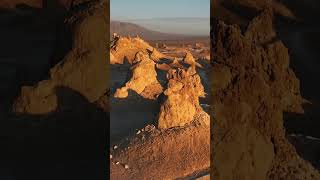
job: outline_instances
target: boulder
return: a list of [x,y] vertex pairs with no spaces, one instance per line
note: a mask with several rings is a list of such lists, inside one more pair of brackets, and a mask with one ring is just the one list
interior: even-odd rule
[[[157,78],[157,73],[155,69],[156,65],[154,61],[149,58],[148,54],[141,51],[137,53],[135,58],[133,62],[134,64],[131,68],[132,72],[132,76],[130,80],[126,83],[124,87],[117,89],[115,95],[114,93],[114,97],[120,98],[124,98],[128,96],[128,92],[126,92],[130,89],[143,96],[146,98],[150,98],[153,99],[157,97],[162,91],[162,87],[158,81]],[[145,90],[149,92],[144,92]]]
[[164,91],[165,99],[164,103],[161,105],[158,122],[158,128],[162,129],[166,129],[174,127],[184,126],[192,122],[196,114],[203,110],[199,104],[199,97],[205,97],[204,88],[201,83],[200,76],[195,72],[194,67],[190,67],[187,71],[182,69],[173,69],[169,70],[168,75],[168,81],[167,89]]

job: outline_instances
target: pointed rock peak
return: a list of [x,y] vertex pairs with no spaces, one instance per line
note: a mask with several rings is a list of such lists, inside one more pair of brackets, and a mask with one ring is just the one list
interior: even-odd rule
[[276,36],[276,33],[274,29],[273,22],[274,14],[271,6],[267,6],[265,10],[258,16],[253,19],[249,24],[245,33],[245,37],[251,41],[256,44],[263,44],[273,40]]
[[192,54],[188,51],[186,51],[186,53],[183,59],[183,62],[190,65],[195,64],[195,60]]

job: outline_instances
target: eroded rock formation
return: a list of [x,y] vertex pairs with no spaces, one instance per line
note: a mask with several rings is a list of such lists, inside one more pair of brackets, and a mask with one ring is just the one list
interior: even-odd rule
[[150,58],[155,61],[156,61],[165,56],[159,52],[157,50],[142,39],[138,37],[134,38],[128,37],[121,37],[115,41],[113,46],[111,48],[111,53],[112,53],[114,57],[110,63],[113,64],[122,64],[126,60],[131,64],[132,64],[134,60],[137,53],[141,51],[150,54]]
[[211,176],[215,179],[229,180],[234,179],[245,179],[249,180],[262,179],[320,179],[320,174],[309,163],[299,157],[294,147],[288,142],[283,125],[283,112],[303,113],[302,104],[306,101],[300,96],[299,81],[289,66],[289,57],[288,50],[280,40],[275,39],[272,23],[272,11],[267,10],[253,20],[243,35],[238,26],[227,25],[220,21],[214,25],[214,34],[212,55],[213,55],[212,93],[214,125],[211,129],[213,137],[212,158],[215,163]]
[[183,62],[190,65],[195,65],[195,60],[192,54],[188,51],[186,51],[186,53],[183,59]]
[[205,97],[204,88],[201,83],[200,77],[195,71],[194,67],[190,67],[187,71],[180,69],[173,69],[169,70],[168,75],[168,83],[167,88],[164,92],[166,99],[162,105],[161,105],[158,122],[158,128],[163,129],[167,129],[173,127],[177,127],[186,125],[193,121],[196,114],[202,111],[202,109],[199,104],[199,97]]
[[67,54],[64,59],[50,70],[50,79],[39,82],[36,86],[30,87],[22,87],[21,93],[15,101],[13,107],[14,112],[34,114],[44,114],[54,111],[57,107],[59,102],[56,101],[56,87],[62,87],[72,89],[87,98],[89,102],[95,102],[107,91],[108,83],[108,68],[106,48],[107,37],[106,33],[108,28],[107,23],[107,6],[102,3],[94,3],[84,10],[79,11],[67,19],[67,23],[72,27],[73,40],[72,49]]
[[158,81],[157,78],[157,73],[155,69],[155,62],[151,59],[148,56],[148,54],[141,51],[137,53],[133,62],[134,64],[131,68],[132,72],[132,76],[130,80],[126,83],[124,87],[117,89],[114,95],[114,97],[121,98],[126,98],[128,95],[128,90],[130,89],[141,95],[146,98],[153,99],[157,98],[157,97],[161,92],[162,94],[162,87]]

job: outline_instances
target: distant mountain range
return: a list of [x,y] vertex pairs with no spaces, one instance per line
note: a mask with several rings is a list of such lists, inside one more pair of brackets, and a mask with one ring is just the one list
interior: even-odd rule
[[110,26],[110,30],[111,36],[114,32],[120,35],[138,36],[144,39],[149,40],[176,40],[189,39],[201,37],[203,38],[204,36],[178,34],[170,33],[165,33],[157,31],[151,30],[142,26],[133,23],[127,22],[115,21],[111,21]]

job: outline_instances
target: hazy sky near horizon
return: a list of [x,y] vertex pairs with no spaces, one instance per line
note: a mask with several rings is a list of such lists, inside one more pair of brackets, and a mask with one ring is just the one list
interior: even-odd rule
[[110,0],[111,19],[144,19],[161,18],[165,18],[186,17],[188,18],[193,17],[197,17],[210,18],[210,0]]
[[145,27],[154,30],[169,33],[185,34],[196,35],[209,35],[210,27],[210,0],[111,0],[110,2],[111,20],[116,20],[134,23]]

